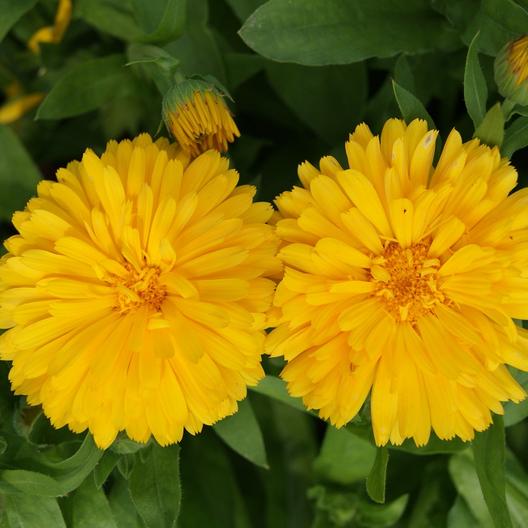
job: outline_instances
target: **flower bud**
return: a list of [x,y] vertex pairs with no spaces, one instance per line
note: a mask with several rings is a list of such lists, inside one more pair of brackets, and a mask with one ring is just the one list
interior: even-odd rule
[[527,35],[505,45],[496,57],[495,64],[495,79],[501,95],[520,105],[528,105],[528,35]]
[[227,95],[221,88],[203,80],[187,79],[174,85],[165,95],[162,106],[162,115],[167,128],[183,149],[188,152],[194,157],[207,150],[212,149],[222,152],[227,151],[228,143],[232,142],[241,135],[224,100]]

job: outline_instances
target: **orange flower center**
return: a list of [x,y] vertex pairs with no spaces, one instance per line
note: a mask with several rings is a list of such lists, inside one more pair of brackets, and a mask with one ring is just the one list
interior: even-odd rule
[[159,311],[167,294],[166,286],[159,284],[159,277],[161,272],[158,267],[145,267],[139,272],[130,265],[126,265],[130,275],[124,277],[120,277],[116,280],[115,285],[117,293],[116,309],[121,313],[125,313],[146,306],[150,308],[154,311]]
[[373,259],[373,264],[370,271],[372,279],[377,283],[375,294],[382,299],[388,312],[398,321],[414,323],[422,316],[431,312],[436,304],[445,302],[445,297],[437,288],[437,273],[440,264],[438,259],[427,257],[430,242],[421,242],[406,248],[401,247],[397,242],[388,242],[382,255]]

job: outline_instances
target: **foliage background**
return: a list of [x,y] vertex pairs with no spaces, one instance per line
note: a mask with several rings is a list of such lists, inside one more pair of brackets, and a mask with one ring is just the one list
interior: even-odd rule
[[[60,44],[42,44],[40,54],[30,53],[26,43],[36,30],[53,22],[57,0],[0,0],[0,86],[4,91],[16,80],[25,94],[41,92],[47,95],[39,107],[10,125],[0,125],[0,234],[3,239],[13,233],[9,218],[34,192],[38,178],[53,179],[56,169],[81,156],[88,145],[100,153],[108,139],[130,137],[144,130],[156,136],[160,125],[159,48],[179,60],[184,74],[212,75],[227,87],[235,102],[233,107],[242,136],[228,152],[243,181],[258,185],[258,199],[269,200],[296,182],[296,164],[306,159],[315,164],[322,155],[331,154],[343,161],[345,138],[363,119],[377,132],[388,117],[429,117],[445,136],[454,125],[469,140],[489,109],[500,99],[493,78],[493,60],[503,44],[528,31],[528,0],[188,0],[74,0],[73,20]],[[504,491],[513,526],[524,527],[528,518],[528,404],[506,405],[506,452],[500,423],[474,446],[435,440],[420,450],[407,443],[401,448],[375,451],[369,429],[367,408],[350,427],[337,431],[303,410],[299,402],[288,397],[278,376],[281,362],[265,360],[268,377],[250,394],[238,413],[196,437],[186,436],[181,445],[163,449],[152,443],[145,447],[121,437],[106,453],[97,450],[89,436],[82,438],[63,429],[55,431],[41,413],[9,393],[6,364],[0,365],[0,526],[14,528],[122,528],[175,526],[188,527],[373,527],[404,526],[413,528],[510,526],[499,497]],[[528,109],[519,107],[506,126],[502,150],[519,170],[521,187],[527,179]],[[491,478],[493,522],[483,497],[475,465]],[[504,123],[493,122],[490,141],[500,141]],[[155,62],[124,65],[149,55]],[[527,387],[528,376],[517,373],[519,381]]]

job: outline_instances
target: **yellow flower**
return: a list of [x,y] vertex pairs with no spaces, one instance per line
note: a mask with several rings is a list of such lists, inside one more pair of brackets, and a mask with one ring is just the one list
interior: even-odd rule
[[162,111],[164,120],[167,127],[180,146],[194,157],[207,150],[214,149],[223,152],[227,151],[228,143],[232,142],[241,135],[224,100],[225,94],[221,93],[217,87],[203,81],[187,79],[173,86],[164,98]]
[[28,46],[31,51],[35,53],[40,53],[40,43],[59,43],[62,39],[71,21],[72,9],[72,4],[71,0],[59,0],[54,22],[54,26],[47,26],[40,29],[34,33],[28,42]]
[[499,53],[496,58],[495,63],[495,80],[502,95],[521,105],[528,105],[528,35],[511,42],[507,43]]
[[277,288],[274,304],[281,310],[280,324],[267,338],[266,352],[288,360],[282,374],[292,395],[303,397],[305,404],[339,427],[354,419],[370,392],[372,425],[377,445],[398,444],[410,437],[419,445],[427,444],[432,428],[442,440],[458,436],[466,441],[491,424],[491,412],[502,413],[501,401],[524,399],[525,393],[508,372],[506,364],[528,371],[528,332],[515,326],[511,318],[528,318],[528,188],[508,195],[517,183],[517,173],[496,149],[481,145],[476,139],[464,144],[457,130],[451,132],[435,167],[433,161],[437,131],[428,131],[425,122],[417,119],[408,126],[395,118],[386,122],[380,139],[364,124],[358,126],[345,145],[349,168],[344,170],[333,157],[321,158],[319,169],[305,162],[298,167],[302,186],[280,195],[276,201],[282,218],[277,223],[277,233],[284,243],[279,255],[285,265],[285,276]]
[[33,93],[14,98],[8,101],[0,107],[0,124],[8,124],[16,121],[27,112],[36,106],[42,101],[44,94],[40,93]]
[[164,138],[154,142],[145,133],[132,141],[110,142],[100,158],[88,149],[81,160],[57,171],[58,182],[42,181],[38,187],[38,197],[30,200],[25,211],[14,213],[13,222],[19,234],[5,241],[8,252],[0,263],[0,328],[9,328],[0,338],[0,358],[12,361],[10,379],[16,394],[27,395],[29,404],[40,405],[55,427],[67,426],[76,433],[89,428],[100,447],[107,447],[122,429],[135,441],[146,442],[152,434],[161,445],[179,441],[184,428],[192,434],[237,410],[237,401],[245,397],[247,384],[256,384],[263,374],[260,361],[264,341],[265,313],[270,306],[275,283],[267,277],[281,268],[276,255],[277,241],[273,228],[265,223],[273,213],[269,203],[252,203],[255,190],[252,186],[237,186],[238,172],[228,169],[228,160],[209,150],[189,164],[188,157]]

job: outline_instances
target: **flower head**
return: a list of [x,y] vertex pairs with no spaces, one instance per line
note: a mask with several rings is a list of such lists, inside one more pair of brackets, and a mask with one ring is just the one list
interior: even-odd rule
[[133,439],[144,443],[152,434],[161,445],[179,441],[184,428],[192,433],[236,411],[237,401],[245,397],[247,384],[255,384],[263,374],[259,363],[264,341],[265,314],[270,304],[275,283],[267,277],[281,268],[276,256],[277,243],[273,228],[265,223],[273,212],[269,203],[253,203],[254,187],[237,185],[238,175],[216,151],[208,151],[189,164],[188,157],[164,138],[154,142],[145,133],[132,141],[110,142],[100,158],[88,149],[80,162],[73,162],[57,173],[58,182],[42,181],[38,187],[38,197],[30,200],[25,211],[14,213],[13,222],[19,233],[5,242],[8,253],[0,262],[0,327],[9,329],[0,337],[0,357],[13,362],[9,377],[16,393],[26,395],[30,404],[40,405],[56,427],[67,425],[74,431],[91,430],[99,447],[107,447],[122,429]]
[[240,134],[224,99],[226,95],[216,86],[201,80],[187,79],[174,85],[164,97],[162,111],[165,124],[182,148],[194,157],[210,148],[223,152],[227,151],[228,143],[233,142]]
[[495,63],[495,80],[502,95],[521,105],[528,105],[528,35],[511,42],[507,43],[499,53],[496,58]]
[[425,121],[416,120],[408,125],[394,118],[386,122],[380,139],[364,124],[358,126],[345,146],[349,168],[344,169],[333,157],[322,158],[318,168],[304,162],[299,168],[301,185],[275,199],[281,216],[276,230],[283,243],[279,256],[285,264],[284,278],[277,287],[274,303],[280,311],[280,324],[267,338],[267,351],[288,360],[282,374],[292,395],[303,397],[305,404],[339,427],[347,423],[357,414],[370,393],[372,424],[377,445],[398,444],[410,437],[420,446],[428,442],[431,429],[443,440],[458,436],[466,441],[491,424],[491,412],[502,413],[501,401],[523,399],[525,394],[504,365],[528,370],[528,332],[515,326],[511,318],[528,318],[528,188],[508,195],[516,185],[517,173],[506,159],[501,159],[498,149],[482,145],[476,139],[464,144],[456,130],[451,131],[435,167],[433,161],[437,131],[428,131]]

